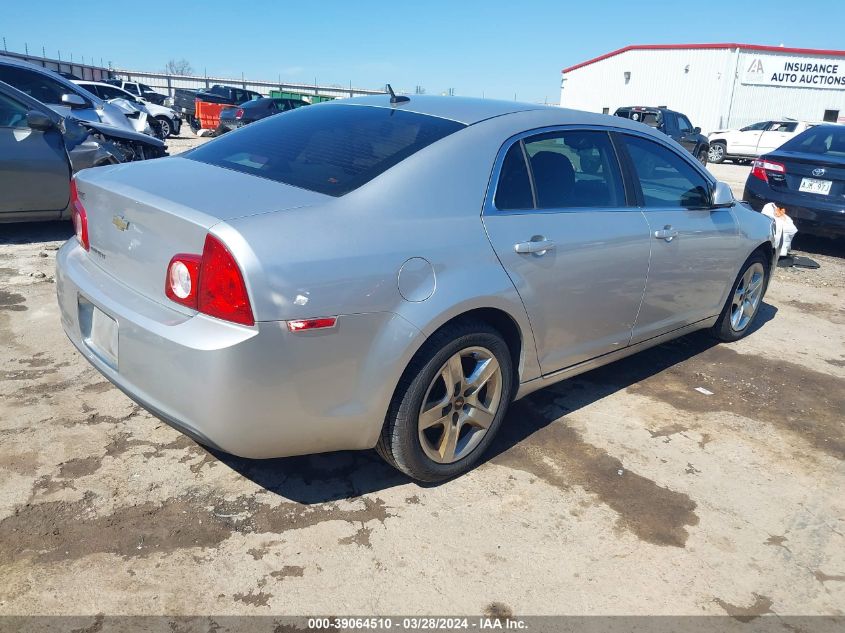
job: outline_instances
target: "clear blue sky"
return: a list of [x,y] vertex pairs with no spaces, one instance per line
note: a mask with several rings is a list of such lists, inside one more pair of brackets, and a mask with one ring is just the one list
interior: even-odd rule
[[32,52],[46,46],[47,56],[102,58],[118,67],[142,70],[162,70],[169,58],[186,58],[198,74],[276,80],[343,85],[377,88],[390,81],[396,88],[412,91],[419,84],[431,95],[453,88],[458,95],[558,102],[561,68],[629,44],[664,43],[736,42],[814,48],[845,49],[845,4],[842,0],[686,1],[645,0],[640,2],[587,0],[582,2],[513,0],[461,1],[292,0],[272,2],[261,0],[186,2],[72,2],[65,0],[39,0],[33,4],[2,12],[0,30],[9,50],[23,51],[25,41]]

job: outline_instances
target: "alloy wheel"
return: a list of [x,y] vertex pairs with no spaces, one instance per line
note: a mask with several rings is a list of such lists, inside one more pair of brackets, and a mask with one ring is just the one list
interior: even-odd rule
[[449,358],[435,375],[426,392],[418,417],[418,432],[420,443],[426,455],[436,463],[449,464],[459,461],[471,453],[479,444],[490,428],[502,402],[502,370],[495,356],[485,347],[469,347],[458,352]]
[[161,118],[159,121],[161,128],[161,136],[163,140],[169,137],[171,133],[171,127],[170,123],[167,119]]
[[761,263],[757,262],[748,267],[736,289],[732,300],[730,321],[731,327],[735,332],[741,332],[747,327],[755,315],[762,297],[765,278],[765,272]]
[[715,163],[720,161],[724,158],[725,148],[720,144],[711,145],[708,151],[708,157],[709,161]]

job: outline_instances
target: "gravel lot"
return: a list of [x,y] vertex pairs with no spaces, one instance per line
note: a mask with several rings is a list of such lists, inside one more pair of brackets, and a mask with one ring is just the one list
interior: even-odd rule
[[[55,251],[71,233],[69,224],[0,225],[0,614],[446,614],[729,614],[739,619],[765,614],[841,614],[845,606],[845,246],[799,236],[795,246],[822,263],[819,271],[777,269],[756,332],[736,345],[716,345],[705,336],[695,334],[542,391],[514,405],[489,459],[472,473],[440,486],[422,487],[403,478],[370,453],[343,453],[256,462],[209,452],[133,404],[78,356],[61,331],[53,284]],[[712,170],[740,190],[749,168],[723,165]],[[201,141],[187,136],[168,142],[173,154]]]

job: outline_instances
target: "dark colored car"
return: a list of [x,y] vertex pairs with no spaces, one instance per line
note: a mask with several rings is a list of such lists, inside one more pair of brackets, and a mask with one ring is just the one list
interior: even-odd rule
[[149,136],[95,122],[81,121],[71,117],[65,117],[28,95],[0,80],[0,193],[0,222],[69,219],[70,182],[72,174],[85,168],[167,155],[162,142]]
[[614,114],[618,116],[643,123],[661,131],[675,140],[693,154],[702,164],[706,165],[708,160],[709,144],[707,137],[702,134],[700,127],[693,127],[687,115],[662,107],[631,106],[618,108]]
[[767,202],[774,202],[786,208],[799,231],[825,237],[845,237],[845,125],[819,125],[805,131],[775,150],[762,156],[753,162],[752,170],[745,183],[744,198],[755,210],[760,210]]
[[225,133],[266,117],[310,104],[304,100],[283,98],[261,98],[256,100],[244,103],[238,107],[227,108],[221,112],[218,133]]

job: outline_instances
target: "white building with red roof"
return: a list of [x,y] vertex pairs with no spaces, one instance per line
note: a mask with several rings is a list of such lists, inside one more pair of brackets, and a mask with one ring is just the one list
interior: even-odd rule
[[795,48],[729,43],[714,44],[632,45],[568,67],[562,70],[561,103],[563,107],[613,114],[618,107],[629,106],[667,107],[684,113],[706,133],[721,128],[734,128],[769,119],[793,118],[798,120],[845,122],[845,51]]

